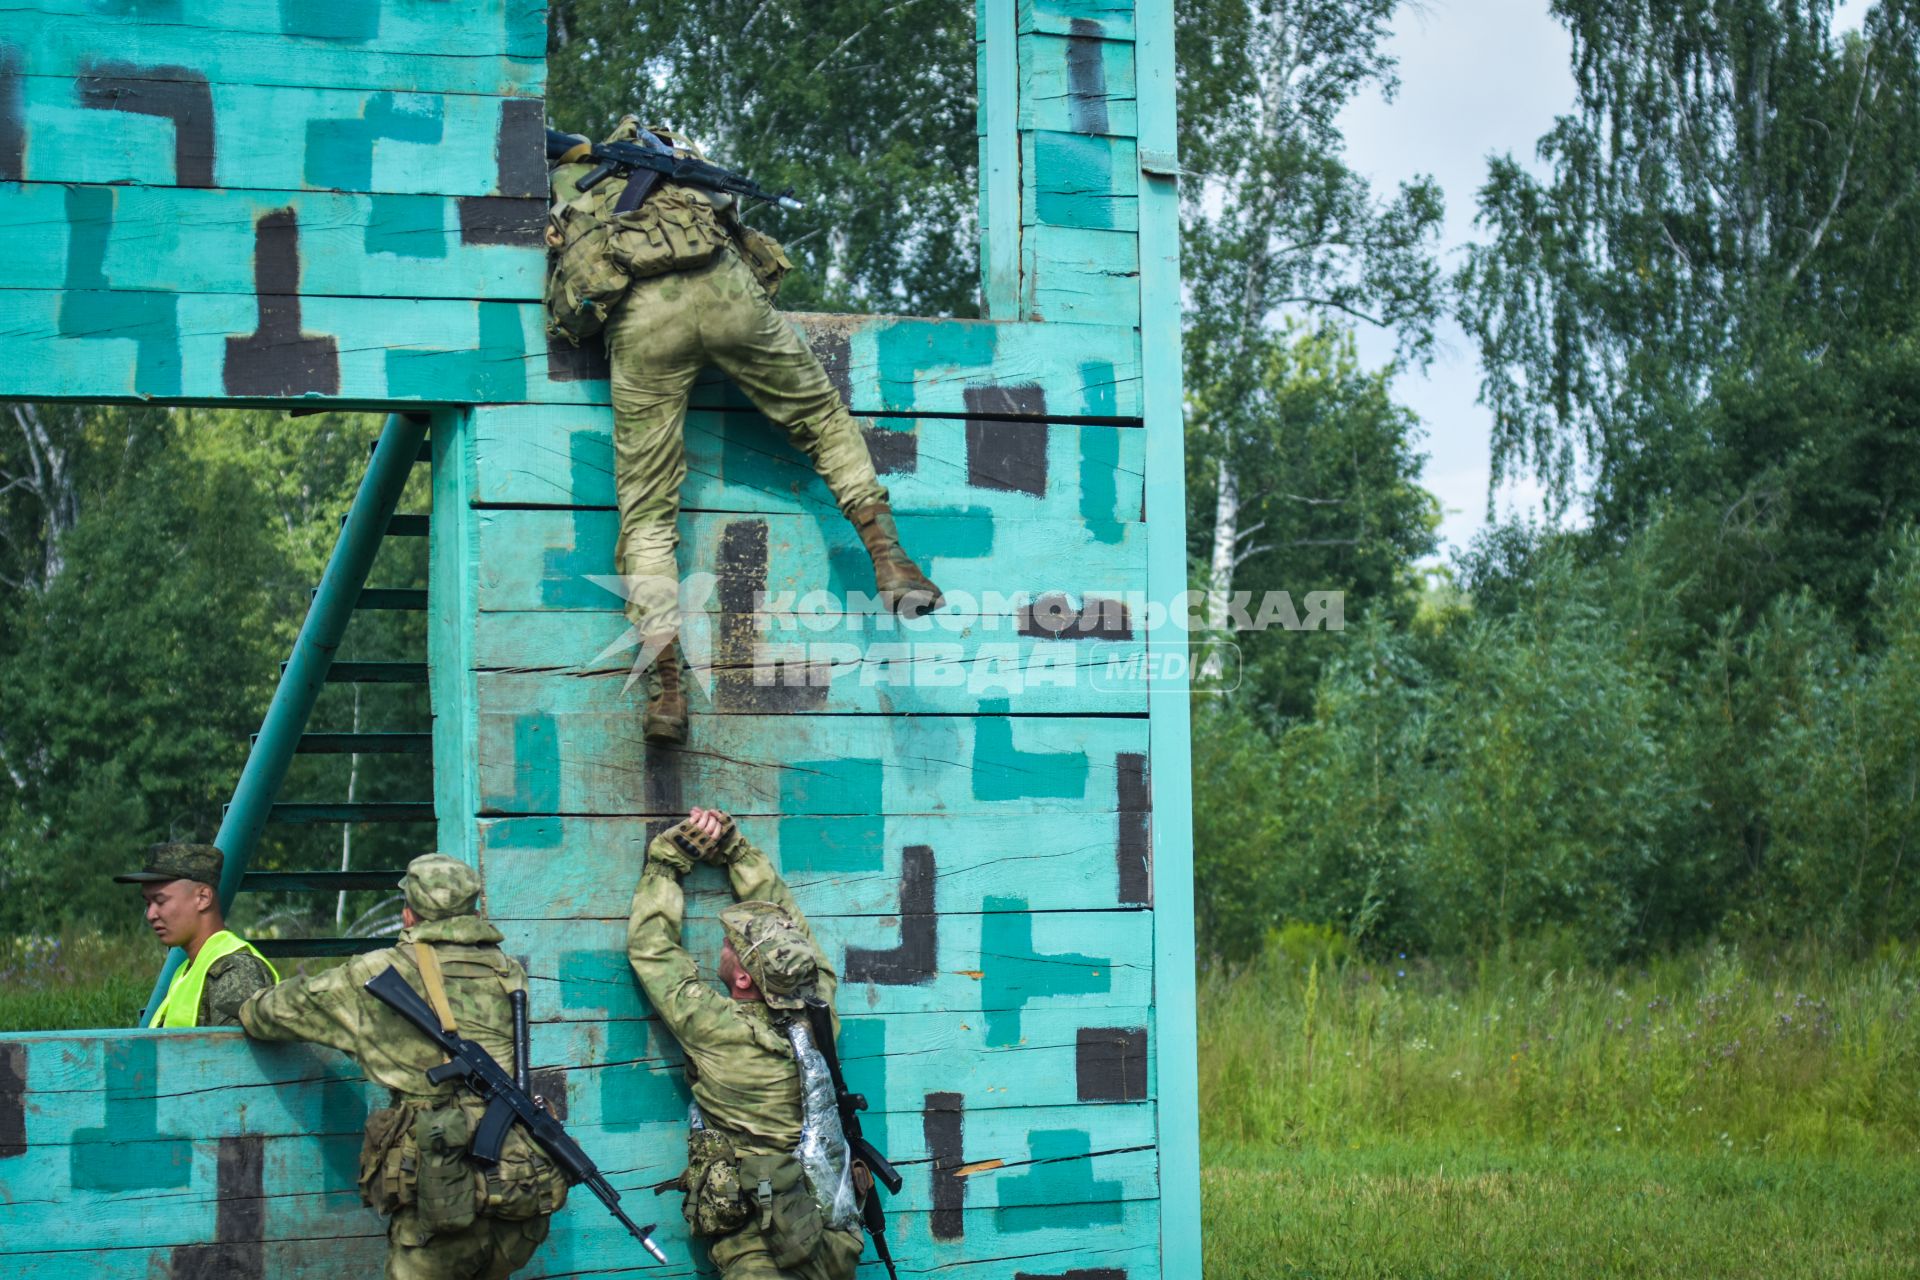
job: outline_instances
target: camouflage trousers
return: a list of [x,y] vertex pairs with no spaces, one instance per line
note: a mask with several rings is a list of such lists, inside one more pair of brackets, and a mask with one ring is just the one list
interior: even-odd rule
[[865,1243],[864,1233],[858,1229],[825,1232],[810,1258],[790,1270],[776,1267],[764,1238],[756,1227],[751,1227],[715,1241],[710,1247],[710,1257],[725,1280],[852,1280]]
[[742,259],[729,249],[704,267],[635,281],[606,326],[615,419],[615,477],[620,520],[616,571],[627,580],[627,615],[645,637],[677,629],[677,556],[680,490],[686,476],[684,430],[689,394],[700,371],[715,364],[806,454],[844,512],[887,500],[860,430],[812,351],[772,304]]
[[543,1216],[516,1222],[482,1217],[463,1230],[436,1234],[422,1244],[401,1243],[418,1236],[411,1209],[402,1209],[390,1220],[386,1280],[505,1280],[527,1263],[550,1231],[550,1217]]

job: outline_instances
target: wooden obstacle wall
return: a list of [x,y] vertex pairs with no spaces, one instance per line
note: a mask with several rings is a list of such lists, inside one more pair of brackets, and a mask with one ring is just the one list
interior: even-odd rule
[[[699,620],[713,675],[685,751],[643,747],[616,596],[594,577],[612,574],[611,420],[603,360],[545,340],[540,312],[544,10],[505,0],[26,0],[0,35],[0,397],[433,408],[432,683],[440,844],[483,870],[488,908],[535,979],[534,1059],[545,1091],[677,1261],[664,1275],[696,1269],[674,1205],[643,1190],[680,1168],[685,1100],[676,1054],[624,963],[623,921],[648,834],[693,803],[730,807],[788,875],[842,973],[843,1058],[908,1186],[891,1206],[902,1273],[1141,1280],[1199,1274],[1186,701],[1177,685],[1150,685],[1140,664],[1180,647],[1141,607],[1184,589],[1170,7],[1155,0],[981,0],[982,321],[800,316],[807,337],[865,425],[911,546],[957,604],[914,632],[831,606],[789,630],[756,608],[757,595],[871,588],[857,542],[800,456],[724,382],[703,383],[690,421],[682,567],[713,574]],[[351,1064],[326,1051],[249,1044],[235,1033],[98,1032],[0,1036],[0,1250],[24,1277],[371,1275],[381,1254],[380,1223],[353,1193],[354,1158],[370,1094]],[[643,1260],[589,1196],[576,1196],[526,1275],[617,1273]],[[706,962],[716,954],[720,881],[696,873],[687,943]],[[761,683],[754,668],[795,644],[833,677],[822,684]]]

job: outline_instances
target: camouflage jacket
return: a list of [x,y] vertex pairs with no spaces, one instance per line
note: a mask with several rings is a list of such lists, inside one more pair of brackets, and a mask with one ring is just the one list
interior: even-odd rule
[[[677,875],[649,863],[633,896],[628,931],[628,958],[654,1007],[686,1053],[691,1090],[708,1126],[729,1135],[742,1155],[790,1153],[798,1143],[801,1123],[800,1077],[788,1040],[761,1002],[736,1000],[700,980],[695,961],[681,944],[684,893]],[[766,854],[741,838],[742,853],[728,870],[735,897],[775,902],[787,910],[812,941],[811,928]],[[837,986],[837,976],[815,942],[819,975],[815,994],[831,1005]]]
[[274,984],[266,964],[244,949],[221,958],[209,967],[201,995],[197,1021],[198,1027],[236,1027],[241,1025],[239,1011],[242,1005],[251,995]]
[[370,1080],[393,1091],[397,1100],[438,1101],[454,1095],[460,1087],[453,1080],[436,1087],[425,1079],[425,1071],[445,1061],[445,1054],[417,1029],[363,990],[364,983],[392,966],[425,998],[427,992],[409,943],[432,943],[444,975],[448,999],[461,1033],[481,1044],[509,1073],[515,1069],[509,992],[526,988],[525,970],[497,947],[503,935],[475,914],[422,922],[401,934],[401,945],[356,957],[335,969],[281,983],[249,998],[241,1007],[240,1020],[248,1034],[260,1039],[305,1041],[336,1048],[354,1057]]

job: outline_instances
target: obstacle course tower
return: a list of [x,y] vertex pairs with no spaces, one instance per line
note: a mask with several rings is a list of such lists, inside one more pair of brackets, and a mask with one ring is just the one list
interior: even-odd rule
[[[1121,1280],[1199,1276],[1187,703],[1182,688],[1150,679],[1185,637],[1148,616],[1185,590],[1171,0],[980,0],[982,321],[809,315],[797,319],[864,426],[911,547],[956,602],[929,628],[905,632],[860,609],[771,614],[766,602],[871,589],[857,541],[802,458],[717,375],[699,387],[690,419],[682,568],[713,575],[699,601],[708,675],[686,750],[644,746],[614,591],[611,420],[603,361],[546,340],[541,316],[545,11],[517,0],[24,0],[0,35],[0,398],[365,408],[428,415],[432,480],[429,671],[439,846],[483,870],[487,908],[533,976],[537,1078],[643,1222],[659,1216],[676,1275],[697,1270],[674,1205],[643,1190],[680,1169],[685,1097],[675,1050],[625,966],[623,921],[647,836],[693,803],[730,808],[782,866],[842,973],[843,1059],[874,1108],[867,1128],[908,1176],[890,1207],[902,1273]],[[286,1277],[376,1273],[383,1241],[352,1183],[368,1088],[339,1056],[215,1033],[99,1032],[0,1036],[0,1248],[16,1276]],[[612,1273],[645,1260],[588,1196],[563,1212],[528,1274]],[[689,947],[715,954],[721,881],[704,871],[691,880]]]

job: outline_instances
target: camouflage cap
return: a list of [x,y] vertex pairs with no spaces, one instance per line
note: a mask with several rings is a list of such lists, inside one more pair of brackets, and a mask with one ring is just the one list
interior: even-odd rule
[[803,1007],[802,995],[809,994],[817,979],[817,963],[813,945],[796,921],[782,907],[766,901],[752,900],[735,903],[721,912],[720,921],[726,938],[740,962],[752,978],[769,1008],[796,1009]]
[[146,848],[143,869],[113,877],[115,883],[159,883],[185,879],[217,887],[225,860],[221,851],[214,845],[177,842],[154,843]]
[[406,903],[421,920],[434,920],[475,913],[481,885],[477,871],[451,856],[435,852],[414,858],[399,885],[404,892]]

